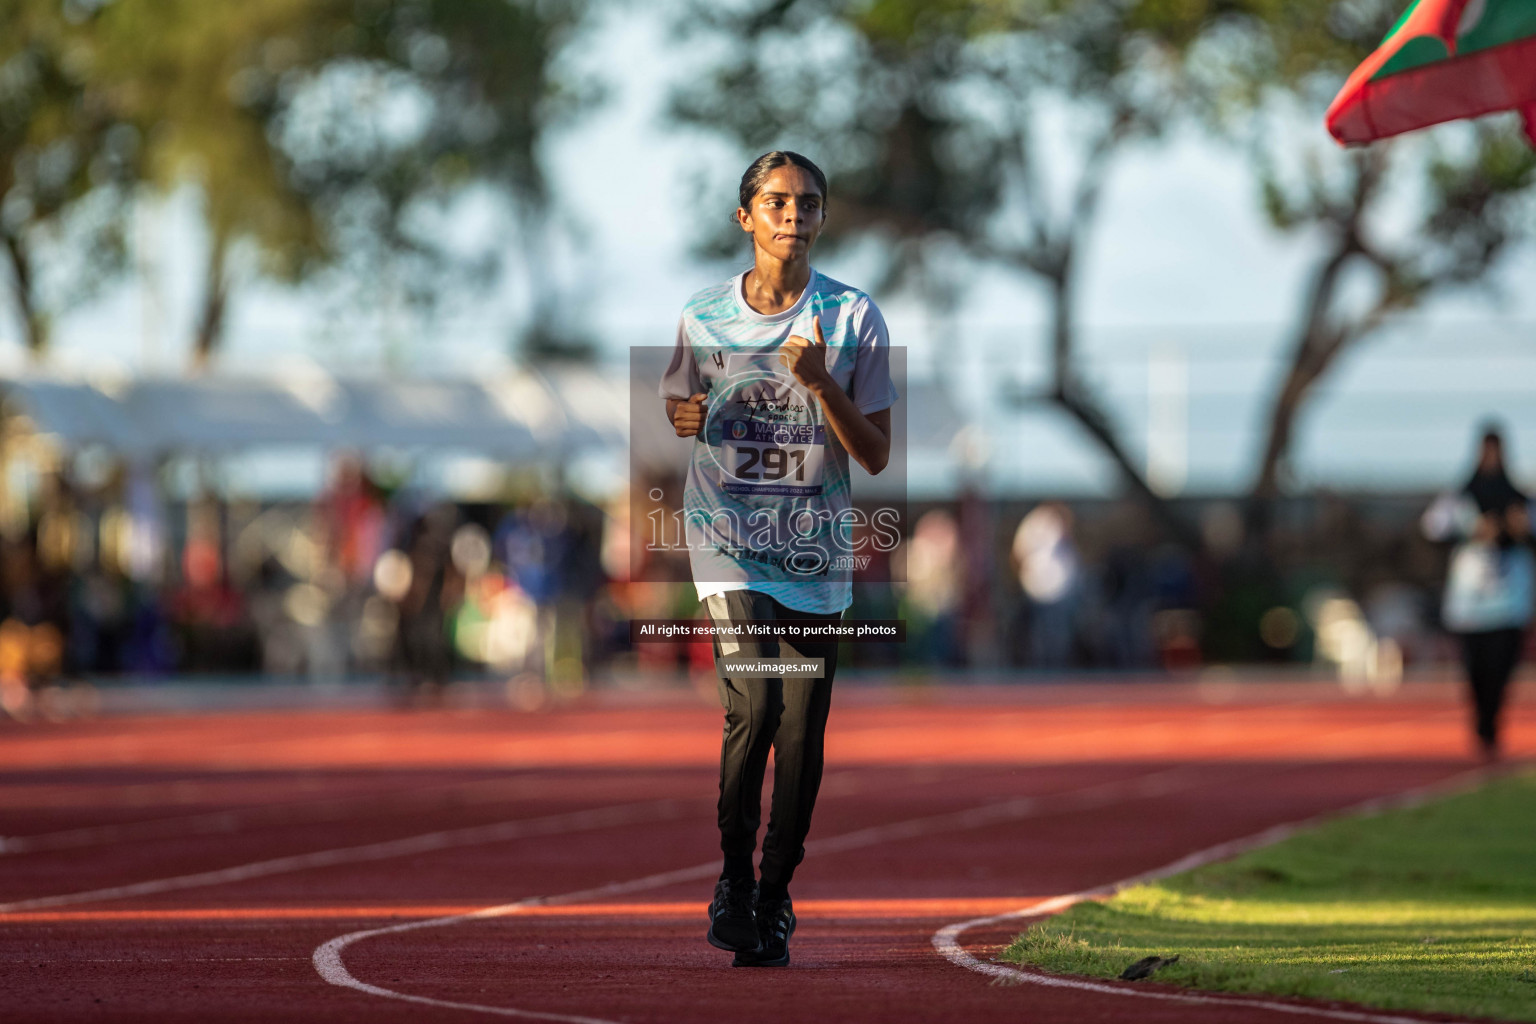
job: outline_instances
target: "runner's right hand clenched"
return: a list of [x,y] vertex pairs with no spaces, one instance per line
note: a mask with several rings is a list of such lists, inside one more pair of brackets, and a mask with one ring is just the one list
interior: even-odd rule
[[674,409],[672,422],[677,436],[684,437],[698,435],[702,429],[707,411],[704,401],[707,395],[700,393],[692,396],[685,402],[678,402]]

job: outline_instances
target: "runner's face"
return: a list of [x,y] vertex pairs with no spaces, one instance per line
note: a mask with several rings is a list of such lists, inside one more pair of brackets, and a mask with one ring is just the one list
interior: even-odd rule
[[750,210],[738,210],[738,220],[743,230],[751,234],[757,247],[777,259],[786,262],[804,259],[817,238],[825,220],[824,200],[815,180],[807,170],[795,165],[786,165],[773,170],[752,200]]

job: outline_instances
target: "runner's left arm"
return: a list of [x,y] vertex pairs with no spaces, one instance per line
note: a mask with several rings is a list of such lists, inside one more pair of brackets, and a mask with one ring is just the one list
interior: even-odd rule
[[819,317],[813,321],[815,341],[792,335],[781,348],[782,357],[792,373],[820,402],[828,423],[845,450],[871,475],[879,474],[889,462],[891,423],[889,407],[866,414],[859,410],[852,399],[835,381],[826,368],[825,357],[827,347]]

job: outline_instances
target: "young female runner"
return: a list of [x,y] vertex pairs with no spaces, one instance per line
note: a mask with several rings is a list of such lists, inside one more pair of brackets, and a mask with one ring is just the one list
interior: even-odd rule
[[[684,513],[693,574],[699,597],[717,628],[732,628],[748,622],[824,627],[837,622],[851,601],[852,510],[847,459],[851,457],[872,474],[884,469],[890,454],[890,407],[898,399],[889,372],[889,340],[883,317],[866,294],[815,272],[808,257],[827,217],[827,178],[808,158],[777,150],[755,160],[742,177],[736,219],[753,244],[753,267],[692,297],[683,310],[672,361],[659,390],[677,435],[696,437],[685,486]],[[788,942],[796,923],[787,887],[801,858],[822,773],[824,736],[838,647],[836,639],[760,639],[744,634],[715,637],[720,699],[725,712],[718,813],[724,864],[709,910],[708,941],[735,954],[735,966],[775,966],[789,963]],[[753,871],[762,786],[770,748],[776,760],[771,812],[761,854],[759,886]],[[789,663],[764,673],[761,659]]]

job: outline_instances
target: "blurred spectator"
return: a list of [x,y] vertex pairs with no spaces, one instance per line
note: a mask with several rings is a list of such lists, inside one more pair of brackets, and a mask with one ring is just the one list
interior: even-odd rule
[[1477,469],[1460,494],[1441,496],[1424,515],[1423,528],[1430,539],[1458,541],[1449,565],[1443,609],[1445,627],[1460,636],[1477,739],[1486,760],[1499,755],[1499,721],[1509,683],[1520,657],[1536,599],[1536,560],[1533,556],[1528,501],[1504,473],[1502,438],[1493,429],[1483,435]]
[[545,498],[506,515],[497,531],[496,550],[501,553],[510,577],[537,607],[534,650],[531,656],[540,667],[544,683],[555,695],[569,697],[585,688],[590,663],[612,634],[594,605],[607,578],[602,558],[603,522],[601,511],[589,505]]
[[563,581],[562,572],[567,542],[565,509],[555,500],[542,499],[525,508],[509,512],[497,532],[497,546],[512,577],[530,598],[542,607],[551,606],[559,595]]
[[1072,535],[1072,515],[1061,503],[1046,503],[1038,506],[1024,517],[1014,535],[1013,553],[1028,611],[1028,648],[1030,665],[1041,668],[1060,669],[1071,665],[1076,638],[1076,622],[1082,587],[1080,561]]
[[1102,605],[1100,639],[1103,660],[1110,667],[1128,669],[1151,667],[1153,660],[1153,646],[1150,626],[1156,606],[1154,591],[1144,552],[1133,546],[1121,544],[1111,547],[1102,570],[1099,591]]
[[900,611],[907,620],[909,653],[921,662],[950,666],[962,665],[964,660],[959,633],[959,611],[962,594],[962,555],[958,525],[949,511],[934,509],[919,517],[906,544],[906,588]]
[[248,617],[244,595],[231,584],[223,554],[223,517],[221,505],[212,498],[202,498],[189,507],[186,539],[182,549],[180,583],[169,596],[169,617],[177,629],[182,650],[183,667],[195,671],[226,671],[251,662],[257,641]]
[[405,546],[404,560],[395,563],[399,570],[390,591],[398,594],[396,636],[390,663],[391,673],[405,687],[405,699],[437,700],[449,681],[452,668],[452,649],[448,626],[449,612],[456,607],[463,594],[463,579],[452,564],[451,545],[459,514],[454,506],[443,504],[429,510],[412,525]]
[[958,657],[962,663],[975,664],[994,664],[1001,654],[1002,640],[996,625],[994,591],[998,578],[997,566],[999,561],[994,538],[996,530],[993,506],[971,482],[959,494],[957,513],[960,548],[962,553],[960,574],[961,592],[957,633]]
[[1385,581],[1368,590],[1364,608],[1367,622],[1380,643],[1390,643],[1404,662],[1423,660],[1424,638],[1428,632],[1426,610],[1428,606],[1425,593],[1418,588],[1400,581]]
[[1477,465],[1463,491],[1474,500],[1479,513],[1500,512],[1517,503],[1524,504],[1529,499],[1510,481],[1505,467],[1503,438],[1498,428],[1489,425],[1484,431],[1481,441]]
[[314,621],[302,625],[311,679],[335,679],[347,674],[349,655],[361,663],[378,659],[380,605],[368,606],[374,568],[382,552],[389,521],[379,489],[368,476],[361,458],[348,452],[337,460],[330,484],[317,501],[314,512],[318,549],[311,576],[303,593],[313,604]]
[[342,573],[351,588],[362,589],[368,585],[376,561],[383,548],[387,519],[377,488],[365,473],[362,461],[350,453],[339,460],[331,485],[319,501],[319,511],[331,563]]

